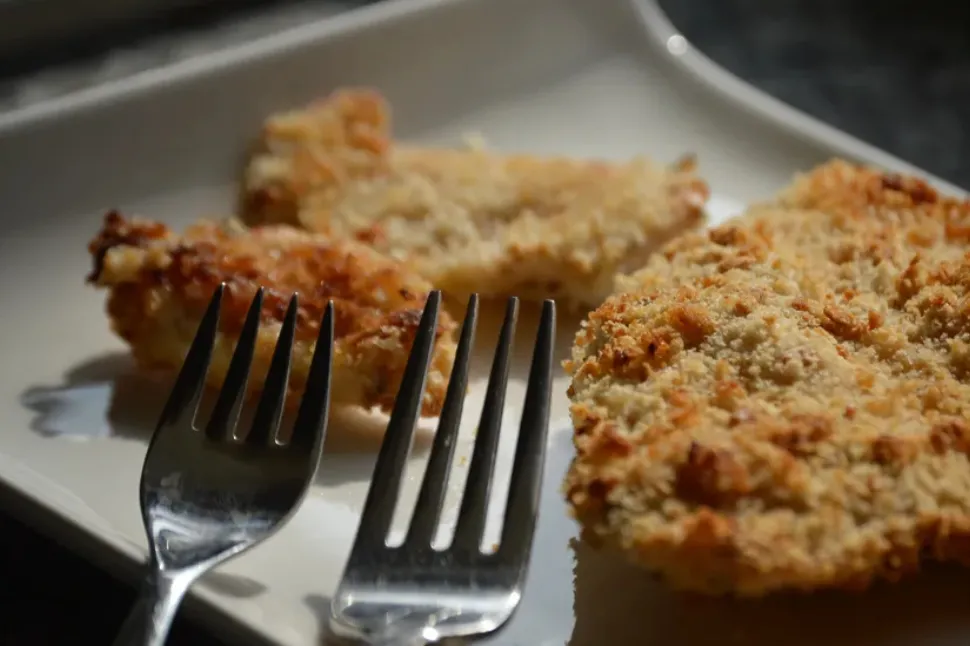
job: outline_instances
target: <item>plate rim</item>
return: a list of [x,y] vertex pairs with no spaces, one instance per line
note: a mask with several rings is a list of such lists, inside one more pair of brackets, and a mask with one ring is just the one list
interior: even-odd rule
[[383,0],[371,4],[352,7],[331,15],[238,44],[203,53],[72,92],[0,113],[0,138],[17,131],[42,126],[49,122],[103,108],[116,102],[128,100],[153,92],[162,86],[184,83],[271,57],[284,55],[290,50],[322,40],[352,35],[356,32],[390,24],[428,12],[444,6],[457,4],[467,0]]

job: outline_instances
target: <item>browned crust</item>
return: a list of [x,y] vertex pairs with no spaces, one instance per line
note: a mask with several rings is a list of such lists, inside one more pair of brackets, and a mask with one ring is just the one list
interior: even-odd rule
[[389,105],[378,93],[368,90],[344,89],[307,108],[270,117],[264,126],[259,147],[250,161],[244,179],[244,211],[249,222],[287,222],[340,239],[360,240],[381,252],[407,262],[439,288],[458,296],[474,292],[484,295],[559,299],[563,305],[596,305],[611,291],[613,275],[642,266],[649,254],[677,234],[701,225],[709,190],[689,156],[666,168],[642,157],[622,162],[500,154],[478,149],[432,149],[406,145],[392,139]]
[[928,559],[970,562],[970,283],[970,203],[942,196],[920,179],[888,175],[835,160],[798,179],[772,202],[755,206],[738,219],[704,233],[691,234],[674,241],[643,270],[618,280],[619,292],[591,314],[577,335],[569,370],[577,455],[565,481],[566,496],[587,540],[624,552],[632,561],[664,574],[675,586],[706,592],[758,595],[781,589],[864,588],[877,579],[896,580]]
[[[265,123],[256,152],[256,157],[243,182],[242,211],[252,223],[286,223],[297,225],[300,208],[307,195],[319,192],[339,191],[343,187],[356,181],[373,177],[386,171],[386,158],[391,146],[391,125],[389,104],[378,92],[364,89],[338,90],[301,110],[276,114]],[[285,160],[285,169],[275,170],[261,166],[261,162],[277,167],[274,160]]]
[[[282,226],[269,226],[248,230],[232,223],[199,222],[180,236],[158,222],[126,218],[116,211],[106,214],[102,228],[88,246],[95,266],[87,281],[109,289],[108,312],[114,331],[129,344],[138,363],[147,368],[173,370],[179,367],[213,291],[222,282],[226,287],[220,321],[220,337],[209,378],[210,384],[220,384],[253,296],[263,286],[262,331],[258,342],[251,391],[261,388],[262,368],[267,368],[279,327],[292,294],[299,293],[295,357],[291,374],[291,389],[302,389],[326,303],[333,300],[335,313],[334,402],[387,409],[392,406],[430,285],[396,263],[356,244],[333,244],[317,236]],[[433,416],[439,412],[454,353],[454,323],[445,312],[440,313],[436,351],[423,413]]]

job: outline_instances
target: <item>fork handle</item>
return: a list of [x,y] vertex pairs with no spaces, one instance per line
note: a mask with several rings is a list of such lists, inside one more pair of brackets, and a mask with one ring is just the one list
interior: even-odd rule
[[149,578],[143,585],[134,605],[113,642],[113,646],[163,646],[169,633],[178,609],[192,580],[184,576],[173,576],[161,574]]

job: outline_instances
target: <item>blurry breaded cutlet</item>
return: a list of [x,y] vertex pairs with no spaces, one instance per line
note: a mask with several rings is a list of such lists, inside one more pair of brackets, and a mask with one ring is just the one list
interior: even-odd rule
[[690,158],[666,167],[643,158],[618,163],[555,157],[499,154],[480,149],[433,149],[402,144],[392,139],[389,106],[379,94],[364,90],[342,90],[306,108],[272,116],[265,123],[256,153],[251,159],[244,177],[244,211],[249,222],[287,222],[340,239],[355,239],[412,266],[435,286],[453,295],[515,296],[559,299],[563,305],[596,306],[610,291],[615,273],[640,268],[653,251],[677,234],[700,226],[709,192]]

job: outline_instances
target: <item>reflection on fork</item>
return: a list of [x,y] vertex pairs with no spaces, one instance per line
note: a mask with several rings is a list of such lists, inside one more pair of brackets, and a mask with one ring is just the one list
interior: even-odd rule
[[304,393],[290,438],[284,444],[278,436],[287,387],[299,297],[293,296],[282,325],[261,396],[248,432],[241,436],[235,434],[260,324],[263,291],[256,292],[215,405],[205,428],[197,429],[196,418],[217,333],[224,286],[220,286],[213,296],[162,413],[145,458],[140,485],[141,510],[150,546],[150,571],[142,593],[116,640],[117,645],[160,646],[166,638],[179,605],[192,583],[209,570],[273,535],[286,523],[304,499],[319,464],[329,404],[333,338],[333,307],[327,306]]
[[469,302],[446,398],[410,527],[401,546],[388,546],[388,536],[417,419],[431,356],[441,293],[433,291],[426,306],[378,458],[351,555],[331,607],[331,624],[335,632],[361,638],[375,644],[420,644],[448,637],[478,635],[496,630],[509,619],[520,601],[536,524],[549,422],[555,330],[555,305],[551,300],[544,303],[530,372],[500,539],[495,551],[482,550],[487,511],[496,458],[519,301],[510,298],[493,363],[452,544],[441,550],[431,546],[439,524],[459,427],[467,383],[478,310],[478,298],[473,295]]

